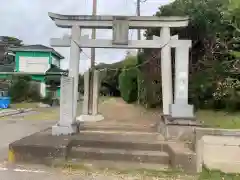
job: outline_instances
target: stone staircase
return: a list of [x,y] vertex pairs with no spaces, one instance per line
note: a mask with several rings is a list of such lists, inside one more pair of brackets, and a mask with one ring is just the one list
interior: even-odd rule
[[9,150],[14,157],[15,162],[25,162],[42,163],[52,165],[56,165],[60,163],[59,165],[89,165],[104,168],[114,168],[127,170],[138,169],[154,169],[152,170],[179,169],[191,173],[196,172],[196,154],[188,148],[184,143],[165,141],[161,134],[151,131],[147,132],[131,131],[124,131],[117,129],[111,128],[103,130],[99,129],[91,130],[88,129],[82,130],[78,134],[71,136],[51,136],[51,128],[26,137],[14,142],[9,145]]
[[66,159],[70,162],[82,162],[106,168],[111,168],[117,166],[115,164],[119,164],[117,168],[125,169],[124,167],[132,169],[132,168],[137,169],[150,169],[159,170],[172,168],[176,169],[180,169],[184,170],[188,172],[195,172],[194,167],[195,158],[195,154],[183,144],[178,142],[166,142],[163,138],[159,133],[139,132],[103,131],[82,131],[78,137],[74,138],[69,145],[70,149]]

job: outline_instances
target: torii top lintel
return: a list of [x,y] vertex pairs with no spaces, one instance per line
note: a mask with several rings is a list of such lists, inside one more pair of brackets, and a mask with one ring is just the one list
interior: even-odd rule
[[58,27],[66,28],[70,28],[75,25],[79,26],[82,28],[86,28],[107,29],[112,29],[114,20],[123,20],[128,22],[129,28],[130,29],[142,29],[158,27],[186,27],[188,24],[189,18],[187,17],[171,16],[164,16],[160,17],[154,16],[114,16],[106,15],[102,16],[98,15],[97,16],[87,15],[67,15],[57,14],[49,12],[48,14],[49,16],[55,23]]

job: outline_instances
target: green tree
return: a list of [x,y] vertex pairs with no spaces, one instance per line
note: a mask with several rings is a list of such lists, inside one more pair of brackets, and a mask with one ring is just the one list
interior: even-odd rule
[[137,60],[136,56],[130,55],[127,54],[125,58],[122,61],[110,64],[106,64],[102,63],[98,64],[95,68],[101,71],[101,79],[102,85],[101,92],[102,94],[106,94],[114,96],[120,96],[119,81],[119,76],[124,68],[125,69],[131,68],[137,65]]
[[4,36],[0,36],[0,65],[11,64],[15,63],[14,62],[14,59],[15,57],[9,54],[9,52],[8,48],[14,46],[21,46],[22,44],[22,40],[19,39],[14,37]]
[[9,90],[9,93],[12,101],[16,102],[20,102],[25,100],[27,99],[27,95],[30,87],[29,80],[30,82],[30,77],[28,76],[13,76],[11,81],[11,83],[12,81],[11,86]]
[[1,38],[2,42],[12,46],[21,46],[22,44],[22,40],[19,39],[15,37],[7,36],[1,36]]
[[[190,20],[188,27],[179,29],[179,28],[172,29],[172,34],[178,34],[181,39],[190,39],[194,42],[191,51],[190,74],[190,96],[195,105],[202,107],[203,106],[218,106],[219,99],[225,106],[230,103],[231,104],[233,99],[239,99],[238,92],[238,83],[231,83],[239,81],[239,77],[240,37],[239,29],[240,21],[240,0],[177,0],[168,5],[160,7],[158,13],[157,11],[156,16],[189,16]],[[159,35],[159,29],[151,29],[146,32],[146,37],[148,38],[153,35]],[[231,89],[229,85],[224,86],[224,92],[228,92],[226,96],[219,92],[223,87],[219,88],[219,84],[230,84],[235,87]],[[150,54],[153,52],[144,50],[144,54]],[[215,98],[217,93],[219,95]],[[234,103],[240,103],[235,101],[234,101]]]
[[123,100],[127,102],[127,103],[131,103],[136,101],[138,97],[138,80],[139,70],[136,68],[130,68],[132,69],[123,70],[121,74],[119,76],[119,87],[121,94],[121,98],[122,96]]
[[12,101],[14,102],[31,101],[38,101],[41,99],[39,91],[39,86],[38,86],[35,84],[31,84],[31,78],[30,76],[18,75],[13,75],[10,81],[11,81],[11,85],[9,90],[9,94]]

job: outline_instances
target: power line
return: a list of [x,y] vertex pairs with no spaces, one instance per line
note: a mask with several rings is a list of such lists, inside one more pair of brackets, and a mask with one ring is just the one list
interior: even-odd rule
[[[124,70],[126,71],[132,69],[140,67],[148,63],[152,60],[158,57],[159,55],[159,53],[157,53],[157,54],[152,56],[152,58],[150,58],[146,61],[145,61],[142,63],[135,66],[123,69]],[[101,71],[107,71],[105,70],[115,71],[119,69],[120,68],[106,68],[98,70]],[[169,45],[171,38],[168,42],[163,45],[161,45],[163,46],[158,48],[161,49],[168,45],[168,43]],[[161,54],[161,51],[160,52]]]
[[90,61],[91,57],[89,55],[82,50],[82,52]]
[[88,54],[87,56],[87,53],[85,53],[78,43],[78,41],[77,43],[74,39],[70,39],[81,49],[81,53],[82,53],[88,58],[91,60],[91,56],[90,58]]
[[[91,68],[93,68],[95,63],[95,57],[96,55],[95,48],[91,48]],[[97,0],[93,0],[92,9],[92,16],[96,16],[97,12]],[[96,39],[96,30],[94,27],[92,30],[92,39]]]

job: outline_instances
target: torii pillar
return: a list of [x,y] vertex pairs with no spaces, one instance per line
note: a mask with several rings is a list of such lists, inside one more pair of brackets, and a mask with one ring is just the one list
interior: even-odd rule
[[[68,80],[63,77],[62,77],[61,81],[60,112],[60,119],[57,125],[52,126],[52,134],[54,135],[69,134],[73,134],[77,132],[76,115],[77,110],[78,90],[79,69],[80,53],[81,49],[75,41],[79,39],[81,36],[81,34],[79,26],[73,26],[71,32],[71,39],[65,38],[62,43],[64,44],[64,43],[71,46],[70,51],[69,69]],[[68,82],[69,80],[69,84],[64,84]],[[65,86],[70,86],[68,87]],[[70,107],[69,109],[67,108]]]
[[160,36],[161,38],[165,43],[164,47],[161,50],[161,66],[162,90],[162,96],[163,106],[163,114],[165,115],[169,115],[171,114],[170,109],[170,105],[173,104],[173,98],[172,79],[172,68],[171,51],[171,47],[168,42],[171,38],[170,29],[169,27],[162,27],[160,32]]

